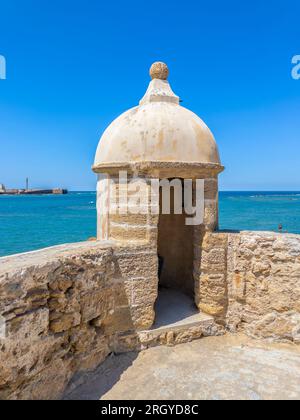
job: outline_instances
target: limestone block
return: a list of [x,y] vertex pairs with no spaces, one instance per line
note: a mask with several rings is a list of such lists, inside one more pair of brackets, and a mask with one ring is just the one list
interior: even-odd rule
[[28,302],[28,306],[33,310],[47,305],[47,300],[49,297],[49,292],[47,288],[34,288],[29,290],[28,290],[25,298]]
[[77,369],[80,371],[94,371],[106,358],[109,355],[110,351],[108,345],[104,345],[102,349],[95,350],[88,353],[84,355],[82,355],[78,358],[76,360]]
[[52,361],[57,358],[62,358],[68,353],[69,349],[68,337],[63,335],[58,336],[47,336],[35,342],[28,340],[21,342],[16,341],[13,339],[4,339],[0,340],[0,400],[2,397],[2,388],[9,388],[11,390],[16,388],[21,384],[28,381],[41,371]]
[[240,246],[244,249],[248,249],[252,251],[254,251],[258,246],[258,237],[252,236],[253,235],[247,236],[243,234],[242,234],[238,236],[240,244]]
[[204,223],[205,229],[212,232],[216,230],[218,226],[218,204],[216,200],[205,200],[204,219]]
[[58,318],[51,321],[50,324],[50,330],[54,333],[60,333],[68,330],[80,324],[81,320],[81,315],[78,313],[73,313],[71,314],[61,314]]
[[203,238],[203,241],[201,245],[203,249],[203,250],[208,251],[215,248],[225,248],[227,247],[228,239],[228,234],[224,233],[214,233],[206,232]]
[[135,330],[142,330],[151,328],[155,320],[154,303],[148,303],[147,305],[133,306],[130,309],[132,322]]
[[276,251],[272,258],[272,262],[279,264],[294,263],[295,261],[295,257],[285,252],[282,252],[278,251],[277,253]]
[[217,179],[206,179],[204,183],[204,196],[207,201],[207,199],[212,200],[217,200],[218,196],[218,183]]
[[96,332],[95,328],[93,328],[85,324],[74,328],[70,331],[70,341],[71,349],[72,353],[76,354],[81,353],[85,353],[90,350],[91,350],[93,344],[96,336]]
[[246,293],[247,277],[249,280],[249,275],[250,277],[251,273],[246,274],[242,272],[235,271],[228,276],[229,282],[230,286],[231,284],[230,291],[231,291],[230,296],[239,301],[244,301],[246,297]]
[[58,289],[62,291],[63,292],[65,292],[73,286],[73,282],[70,278],[66,277],[67,278],[62,278],[58,280]]
[[68,301],[63,293],[61,296],[57,297],[52,297],[48,302],[49,308],[51,311],[55,311],[62,312],[64,311],[68,303]]
[[[300,240],[299,235],[290,235],[285,238],[287,246],[288,254],[291,255],[296,258],[298,257],[299,259],[300,255]],[[274,244],[273,245],[274,247]]]
[[102,323],[102,327],[105,335],[110,335],[114,334],[118,332],[125,332],[134,330],[134,323],[132,318],[131,309],[128,307],[120,307],[110,311],[110,312],[107,316]]
[[257,261],[253,263],[252,271],[257,277],[262,275],[265,276],[269,276],[271,270],[271,266],[269,262],[267,261]]
[[109,232],[109,237],[112,239],[122,241],[150,241],[151,239],[152,233],[155,235],[156,228],[149,226],[138,226],[118,224],[110,223]]
[[[131,203],[124,202],[114,203],[110,203],[109,214],[109,219],[111,216],[115,216],[113,222],[123,221],[128,215],[130,222],[131,216],[145,216],[149,217],[150,222],[152,217],[156,217],[156,219],[159,215],[159,203],[154,200],[154,201],[147,204]],[[156,220],[153,218],[153,222]],[[120,216],[120,219],[117,217]]]
[[224,305],[218,303],[213,301],[209,302],[205,302],[201,300],[201,301],[198,307],[203,313],[216,317],[224,314]]
[[120,307],[129,306],[131,302],[131,298],[132,294],[130,290],[125,286],[126,281],[122,280],[123,281],[120,281],[112,287],[111,292],[112,297],[113,295],[113,307]]
[[60,359],[52,361],[46,368],[38,373],[30,382],[26,383],[21,387],[14,391],[7,399],[12,400],[49,400],[58,399],[62,394],[74,372],[73,372],[71,364],[72,362]]
[[157,277],[153,278],[143,278],[131,280],[124,281],[124,285],[126,292],[127,299],[127,303],[131,306],[136,306],[154,304],[157,298],[158,294],[158,281]]
[[116,225],[122,224],[135,226],[145,226],[143,227],[150,226],[157,226],[158,222],[158,215],[146,214],[129,214],[131,213],[123,215],[124,214],[110,214],[109,219],[113,226]]
[[110,347],[113,351],[115,354],[130,352],[140,350],[141,346],[139,339],[138,334],[134,332],[135,333],[121,333],[117,334],[114,336],[112,336],[110,343]]
[[299,342],[300,322],[300,314],[293,312],[289,312],[285,314],[280,314],[276,312],[272,312],[261,318],[255,322],[247,326],[246,330],[248,334],[256,338],[271,339],[275,341],[286,341]]
[[143,252],[130,252],[116,255],[116,264],[118,273],[120,278],[126,278],[128,279],[145,277],[146,278],[152,277],[156,277],[158,273],[158,261],[157,254],[152,252]]
[[209,320],[203,321],[198,325],[192,326],[188,326],[181,328],[175,328],[172,330],[166,331],[154,330],[146,331],[142,331],[138,333],[139,342],[142,349],[163,345],[168,346],[172,346],[189,342],[199,339],[203,337],[223,335],[225,331],[223,327],[215,323],[213,319]]
[[300,288],[298,284],[299,280],[286,277],[282,277],[277,281],[271,277],[268,281],[268,290],[267,288],[270,304],[269,302],[268,308],[271,308],[276,311],[281,313],[284,312],[288,312],[291,308],[296,311],[300,312]]
[[202,258],[200,263],[201,265],[200,267],[196,267],[200,271],[214,272],[223,273],[226,271],[227,260],[226,257],[227,257],[226,250],[223,248],[215,248],[213,249],[212,249],[208,252],[203,250],[202,254]]
[[88,322],[96,318],[105,317],[110,310],[114,308],[114,298],[113,294],[110,289],[99,289],[101,290],[85,293],[80,297],[81,313],[83,323],[84,322]]
[[242,321],[244,313],[244,303],[236,300],[232,299],[229,298],[229,304],[226,313],[225,318],[225,322],[226,328],[229,332],[236,333],[241,325],[242,325]]
[[32,343],[36,340],[40,339],[41,336],[45,336],[48,332],[49,322],[49,310],[46,308],[42,308],[15,318],[10,321],[8,321],[6,326],[7,332],[7,337],[19,341],[30,340]]

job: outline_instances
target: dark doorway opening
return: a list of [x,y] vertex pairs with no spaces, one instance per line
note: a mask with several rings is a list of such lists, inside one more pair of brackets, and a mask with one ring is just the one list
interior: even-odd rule
[[180,291],[194,299],[194,287],[193,268],[194,254],[193,235],[194,231],[193,226],[186,225],[186,218],[189,216],[184,213],[183,188],[183,179],[181,182],[181,191],[180,195],[182,206],[182,214],[175,214],[175,205],[174,207],[175,194],[179,194],[178,189],[171,187],[170,192],[170,214],[162,214],[162,188],[160,188],[160,212],[158,228],[158,250],[160,270],[159,271],[159,288],[172,289]]

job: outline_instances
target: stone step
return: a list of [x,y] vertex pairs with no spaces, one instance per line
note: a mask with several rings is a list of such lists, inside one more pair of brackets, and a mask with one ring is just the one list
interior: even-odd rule
[[199,339],[203,337],[224,335],[225,331],[223,327],[215,323],[214,318],[208,315],[200,313],[194,315],[174,323],[149,330],[138,332],[138,339],[142,349],[163,345],[171,346],[190,342]]

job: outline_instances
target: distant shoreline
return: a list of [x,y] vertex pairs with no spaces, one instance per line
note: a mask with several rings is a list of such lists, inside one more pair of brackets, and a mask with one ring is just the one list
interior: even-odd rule
[[49,189],[45,190],[41,189],[36,189],[24,190],[14,189],[2,191],[0,191],[0,195],[7,195],[11,196],[18,195],[61,195],[68,194],[68,190],[59,188],[57,189]]

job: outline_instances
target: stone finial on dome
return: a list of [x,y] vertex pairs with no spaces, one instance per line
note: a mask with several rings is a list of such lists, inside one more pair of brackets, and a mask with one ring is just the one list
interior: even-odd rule
[[169,74],[169,70],[166,64],[162,62],[155,62],[150,69],[150,75],[152,79],[146,92],[146,93],[140,102],[140,106],[141,105],[151,102],[166,102],[178,104],[180,100],[178,96],[174,94],[167,79]]
[[167,80],[169,75],[169,71],[168,67],[165,63],[161,62],[157,62],[153,63],[150,69],[150,75],[152,79],[152,80],[157,79],[163,80]]

